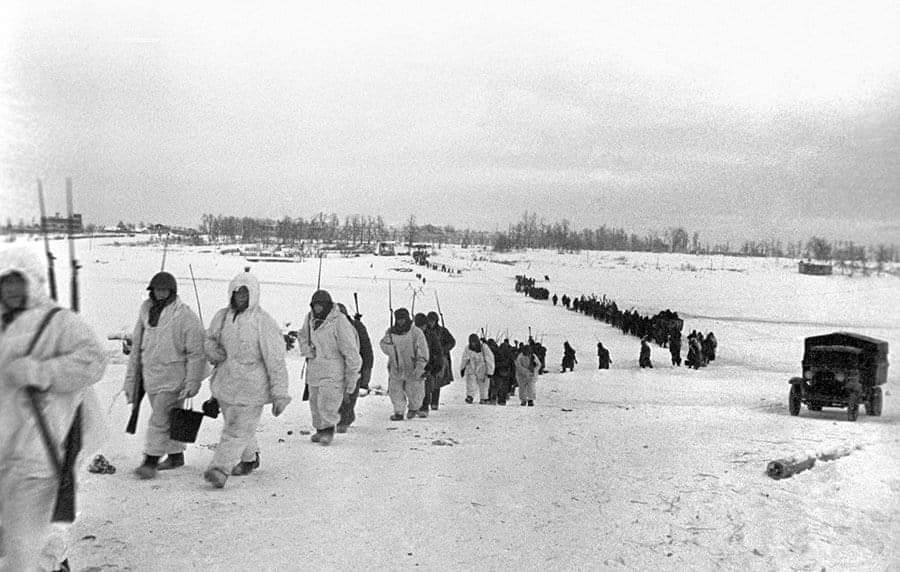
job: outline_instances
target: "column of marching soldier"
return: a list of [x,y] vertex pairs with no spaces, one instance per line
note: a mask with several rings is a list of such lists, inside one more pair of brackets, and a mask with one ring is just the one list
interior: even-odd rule
[[[638,363],[640,368],[652,368],[650,341],[670,350],[672,366],[681,366],[682,330],[683,322],[677,313],[667,309],[651,317],[642,315],[636,311],[629,310],[621,311],[615,301],[609,300],[605,295],[599,298],[595,295],[572,298],[565,294],[560,297],[556,294],[551,297],[546,288],[536,286],[536,279],[522,275],[516,275],[516,291],[538,300],[550,300],[555,307],[559,303],[567,309],[593,317],[621,330],[623,334],[637,336],[641,341]],[[698,370],[716,359],[718,340],[711,330],[706,336],[695,330],[687,336],[688,350],[684,366]],[[574,349],[565,341],[562,371],[571,370],[576,362]],[[608,369],[611,362],[608,349],[598,342],[597,353],[599,369]]]
[[[351,317],[343,304],[336,303],[325,289],[314,292],[303,326],[292,336],[287,336],[260,303],[260,285],[255,276],[245,270],[229,282],[227,304],[216,313],[205,330],[197,314],[179,297],[177,280],[167,271],[152,276],[130,340],[128,364],[123,389],[135,415],[145,394],[151,411],[146,423],[143,462],[132,472],[141,479],[154,479],[159,471],[184,467],[185,444],[173,438],[172,413],[199,392],[203,379],[209,378],[212,398],[202,405],[206,414],[223,417],[220,439],[202,477],[215,488],[223,488],[228,478],[248,475],[260,466],[260,450],[254,434],[266,404],[277,417],[290,403],[285,352],[295,343],[304,358],[304,400],[308,400],[315,433],[310,440],[325,446],[354,423],[356,398],[368,388],[373,362],[372,343],[358,313]],[[74,517],[60,523],[54,510],[65,489],[74,503],[74,483],[59,466],[73,466],[80,450],[98,450],[106,421],[92,386],[104,376],[107,357],[98,337],[77,312],[62,310],[47,294],[47,269],[28,247],[11,247],[0,251],[0,448],[4,461],[0,471],[0,570],[68,570],[65,535]],[[424,417],[438,409],[441,389],[453,379],[450,352],[456,341],[434,312],[412,316],[404,307],[393,312],[393,323],[378,343],[388,360],[388,391],[395,421]],[[541,363],[528,349],[517,356],[498,348],[500,372],[494,373],[495,360],[487,342],[472,334],[458,368],[467,385],[467,401],[505,403],[517,378],[522,405],[534,405],[534,380]],[[102,455],[97,455],[87,470],[102,474],[116,471]],[[32,411],[25,395],[33,395],[37,410]]]
[[[167,272],[157,273],[150,281],[131,338],[132,344],[123,389],[136,414],[145,394],[152,410],[147,422],[143,461],[133,472],[141,479],[153,479],[159,471],[184,467],[184,443],[172,438],[172,413],[199,392],[202,381],[209,377],[212,398],[202,407],[207,414],[224,416],[220,440],[202,477],[215,488],[223,488],[228,478],[248,475],[260,466],[260,450],[254,434],[266,404],[277,417],[290,403],[285,352],[295,343],[305,360],[304,400],[308,400],[314,429],[311,441],[325,446],[354,423],[356,398],[369,387],[373,361],[372,342],[358,312],[352,316],[324,290],[314,292],[302,328],[288,337],[261,305],[259,281],[245,270],[229,282],[227,305],[216,313],[205,330],[196,313],[179,298],[176,278]],[[68,570],[60,528],[51,525],[64,489],[74,498],[74,485],[61,467],[72,466],[79,450],[95,450],[106,422],[92,387],[105,371],[106,354],[94,332],[75,311],[63,311],[46,295],[45,267],[28,248],[15,247],[0,251],[0,372],[0,452],[4,460],[0,473],[0,570]],[[378,342],[388,361],[388,391],[395,421],[427,416],[439,407],[441,389],[453,379],[450,352],[457,343],[436,312],[411,316],[404,307],[393,312],[393,323]],[[546,348],[529,336],[528,343],[497,341],[471,333],[457,371],[466,379],[466,403],[504,405],[517,391],[521,406],[534,406],[536,376],[546,372]],[[616,303],[581,297],[573,309],[595,313],[598,307],[610,323]],[[561,371],[571,370],[576,362],[574,349],[566,341]],[[115,471],[100,455],[88,469],[94,472]],[[609,366],[609,353],[599,344],[600,368]],[[696,362],[714,359],[715,341],[710,350]],[[700,346],[701,335],[688,337]],[[34,413],[24,395],[31,396]]]

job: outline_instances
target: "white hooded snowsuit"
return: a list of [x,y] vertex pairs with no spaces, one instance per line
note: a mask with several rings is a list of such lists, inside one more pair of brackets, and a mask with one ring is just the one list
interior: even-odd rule
[[[13,571],[51,569],[59,563],[59,553],[46,562],[47,555],[40,554],[46,547],[52,530],[51,519],[57,495],[58,479],[44,444],[31,403],[22,387],[30,384],[46,389],[39,396],[42,412],[56,445],[56,458],[63,459],[65,438],[72,426],[76,411],[82,405],[82,452],[92,452],[98,446],[105,422],[92,386],[102,377],[106,363],[105,353],[96,335],[77,313],[66,310],[59,311],[52,317],[29,356],[24,355],[45,316],[56,305],[44,292],[44,268],[39,259],[26,248],[15,247],[0,252],[0,277],[16,271],[25,278],[27,285],[26,309],[0,331],[0,471],[0,524],[3,528],[0,543],[0,569]],[[0,312],[5,313],[9,310],[0,303]]]
[[186,444],[169,439],[170,413],[173,408],[182,407],[183,403],[178,397],[182,390],[189,386],[199,389],[201,383],[208,373],[204,344],[205,333],[198,317],[189,306],[176,296],[175,300],[163,308],[155,327],[150,325],[149,312],[153,302],[149,298],[143,302],[133,334],[134,348],[130,356],[124,386],[130,404],[134,396],[135,386],[135,373],[139,363],[142,368],[144,388],[152,408],[145,440],[145,455],[159,456],[183,452]]
[[340,420],[339,410],[345,394],[354,392],[362,364],[359,348],[359,342],[357,330],[335,304],[318,328],[312,328],[310,324],[312,313],[307,313],[303,328],[299,331],[297,340],[301,354],[307,358],[306,381],[309,388],[310,397],[309,401],[313,425],[317,431],[336,426]]
[[421,406],[424,396],[425,385],[424,378],[426,365],[429,359],[429,352],[427,343],[424,333],[417,327],[412,325],[406,333],[400,334],[394,333],[389,329],[380,342],[381,349],[388,357],[388,371],[389,375],[388,394],[391,400],[395,414],[403,414],[405,409],[418,410]]
[[212,319],[207,333],[205,348],[207,357],[215,367],[209,383],[212,395],[219,403],[224,420],[221,436],[209,468],[219,469],[227,475],[239,461],[254,461],[259,450],[255,433],[264,405],[276,401],[290,401],[284,339],[275,320],[259,306],[260,289],[258,281],[254,275],[243,271],[229,283],[228,298],[242,286],[248,287],[249,304],[246,310],[236,314],[230,306],[219,310]]
[[533,401],[535,398],[535,386],[538,373],[540,369],[540,360],[535,356],[522,353],[517,356],[515,360],[516,380],[519,386],[519,398],[523,401]]
[[481,352],[476,352],[467,346],[460,363],[460,368],[466,380],[466,388],[467,396],[474,398],[477,389],[479,396],[479,400],[483,401],[489,399],[489,381],[488,376],[493,375],[495,366],[494,356],[487,344],[481,344]]

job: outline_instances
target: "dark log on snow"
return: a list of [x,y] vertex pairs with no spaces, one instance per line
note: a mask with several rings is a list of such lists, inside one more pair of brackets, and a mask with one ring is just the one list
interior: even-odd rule
[[780,479],[789,478],[796,474],[811,468],[814,466],[817,460],[826,461],[831,461],[851,454],[853,450],[861,448],[857,446],[853,448],[842,448],[818,453],[804,457],[796,457],[772,461],[768,463],[766,471],[767,475],[775,480]]
[[801,460],[789,459],[781,459],[769,462],[766,471],[768,476],[774,479],[781,479],[788,478],[796,474],[813,467],[816,461],[816,457],[810,457]]

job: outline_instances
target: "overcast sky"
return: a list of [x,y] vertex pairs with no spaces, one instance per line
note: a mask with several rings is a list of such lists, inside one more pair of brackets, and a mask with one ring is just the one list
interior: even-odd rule
[[485,229],[504,228],[528,209],[549,222],[567,217],[574,227],[609,225],[641,233],[680,224],[707,240],[778,237],[797,240],[817,233],[831,238],[900,243],[900,1],[848,2],[470,2],[68,2],[4,1],[0,11],[0,212],[16,221],[37,215],[36,178],[43,178],[50,210],[64,211],[64,177],[73,177],[77,208],[89,222],[146,221],[198,226],[202,213],[308,218],[320,211],[380,215],[396,224],[415,214],[417,221]]

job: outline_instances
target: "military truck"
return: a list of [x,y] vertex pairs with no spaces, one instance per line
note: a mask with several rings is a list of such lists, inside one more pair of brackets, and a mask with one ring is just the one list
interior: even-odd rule
[[887,382],[888,358],[888,342],[861,335],[844,332],[835,332],[830,334],[809,337],[805,339],[802,366],[802,377],[790,378],[789,411],[792,416],[799,415],[802,403],[811,411],[821,411],[823,407],[847,408],[847,420],[856,421],[860,404],[864,404],[867,416],[881,416],[883,398],[881,386]]

